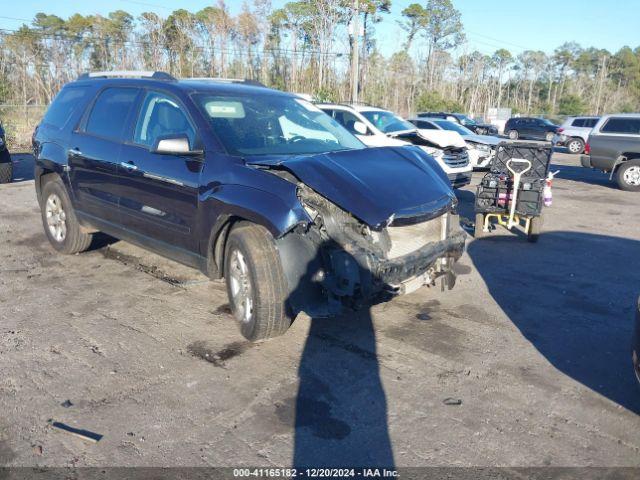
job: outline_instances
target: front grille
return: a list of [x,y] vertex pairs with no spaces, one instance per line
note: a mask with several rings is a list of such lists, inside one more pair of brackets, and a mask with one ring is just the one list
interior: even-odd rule
[[464,167],[469,164],[469,160],[468,153],[465,151],[454,152],[450,151],[445,153],[443,156],[443,160],[446,165],[453,168]]
[[442,230],[442,223],[445,215],[427,221],[410,225],[394,226],[387,227],[387,231],[391,242],[391,247],[387,253],[387,258],[394,259],[411,253],[423,247],[428,243],[435,242],[441,240]]

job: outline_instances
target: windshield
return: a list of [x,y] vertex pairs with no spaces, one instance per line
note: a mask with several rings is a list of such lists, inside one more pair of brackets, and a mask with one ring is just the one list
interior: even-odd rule
[[365,148],[364,144],[351,134],[334,120],[312,104],[299,98],[267,94],[259,96],[208,94],[198,94],[195,98],[219,139],[230,154],[237,155],[286,155],[311,154]]
[[470,125],[472,126],[477,124],[477,122],[465,115],[461,115],[457,118],[459,118],[462,125]]
[[371,110],[359,112],[377,128],[385,134],[402,131],[413,130],[417,129],[414,125],[391,112],[382,110]]
[[462,135],[470,135],[474,133],[467,128],[463,126],[453,122],[446,120],[431,120],[436,124],[446,130],[455,131]]

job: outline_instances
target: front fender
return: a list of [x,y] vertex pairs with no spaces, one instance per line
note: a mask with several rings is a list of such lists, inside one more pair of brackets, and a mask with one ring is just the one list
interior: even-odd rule
[[246,186],[245,185],[220,185],[206,191],[200,195],[200,211],[202,215],[200,224],[202,229],[200,238],[208,239],[200,245],[200,252],[203,257],[213,259],[216,265],[209,265],[210,273],[219,268],[219,256],[214,254],[214,249],[217,243],[218,238],[233,219],[246,220],[265,227],[276,239],[281,237],[297,225],[309,222],[310,219],[302,207],[296,195],[294,186],[290,191],[290,195],[283,197],[262,190]]

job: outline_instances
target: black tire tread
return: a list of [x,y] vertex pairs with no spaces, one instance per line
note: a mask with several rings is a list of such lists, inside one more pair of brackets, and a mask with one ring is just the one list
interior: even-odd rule
[[[70,255],[86,251],[90,246],[93,238],[93,234],[83,233],[74,211],[65,187],[62,181],[59,177],[55,176],[48,180],[43,187],[42,192],[42,204],[41,213],[44,230],[47,237],[54,248],[61,253]],[[56,242],[50,236],[46,220],[44,207],[50,193],[54,192],[58,194],[63,204],[66,215],[67,231],[67,235],[63,243]]]
[[11,182],[13,173],[13,167],[12,163],[8,162],[3,162],[5,163],[0,163],[0,184],[9,183]]
[[536,243],[539,239],[540,235],[542,231],[543,223],[543,219],[542,215],[537,217],[532,217],[530,221],[529,230],[527,233],[527,241],[531,243]]
[[228,253],[235,243],[239,245],[248,261],[253,283],[254,297],[254,314],[251,323],[247,325],[241,325],[242,334],[248,339],[253,341],[275,337],[284,334],[292,324],[286,307],[288,290],[287,282],[273,238],[266,228],[252,223],[244,222],[234,227],[229,236],[227,244],[228,248],[225,260],[225,275],[227,268]]

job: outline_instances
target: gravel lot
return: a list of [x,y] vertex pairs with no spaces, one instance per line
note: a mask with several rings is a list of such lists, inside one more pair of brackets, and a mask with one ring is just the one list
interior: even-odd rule
[[[245,343],[228,312],[224,284],[122,242],[110,244],[105,238],[91,252],[66,258],[51,250],[42,231],[28,156],[17,155],[17,182],[0,186],[0,465],[53,466],[177,466],[305,465],[488,466],[640,466],[640,391],[631,368],[630,349],[634,300],[640,292],[640,228],[640,196],[615,189],[602,174],[579,168],[577,157],[555,153],[554,164],[563,171],[554,184],[554,206],[546,211],[544,233],[536,245],[502,229],[479,241],[469,238],[455,290],[426,289],[345,317],[328,320],[300,317],[284,337],[257,344]],[[103,434],[102,441],[93,444],[51,427],[50,419]],[[473,187],[460,190],[461,214],[473,219]]]

